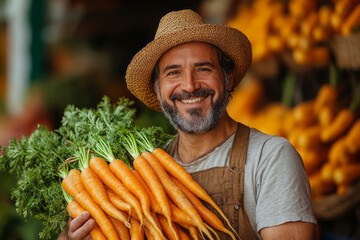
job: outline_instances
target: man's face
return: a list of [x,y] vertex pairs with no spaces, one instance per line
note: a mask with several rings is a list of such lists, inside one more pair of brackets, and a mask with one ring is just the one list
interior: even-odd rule
[[163,54],[158,63],[159,71],[159,78],[158,87],[155,86],[162,109],[173,125],[178,129],[185,132],[199,134],[210,130],[214,128],[225,111],[229,98],[228,88],[232,86],[225,86],[224,81],[224,75],[218,60],[216,49],[209,44],[196,42],[192,42],[175,47]]

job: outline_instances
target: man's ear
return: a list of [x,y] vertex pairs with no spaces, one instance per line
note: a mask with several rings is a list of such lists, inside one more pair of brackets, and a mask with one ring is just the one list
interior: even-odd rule
[[234,71],[232,71],[229,75],[228,87],[228,91],[231,91],[233,89],[234,85],[234,74],[235,76]]
[[160,97],[159,99],[160,93],[158,92],[158,88],[156,87],[158,83],[154,83],[153,87],[157,97],[158,101],[160,101]]

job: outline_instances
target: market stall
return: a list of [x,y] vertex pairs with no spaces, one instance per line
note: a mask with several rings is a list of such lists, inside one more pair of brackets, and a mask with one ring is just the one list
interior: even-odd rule
[[[0,209],[8,209],[0,213],[0,237],[8,237],[19,228],[27,230],[25,226],[30,226],[40,238],[55,239],[65,226],[70,215],[76,217],[82,210],[71,212],[78,189],[73,189],[70,183],[70,171],[73,179],[80,181],[81,174],[90,168],[95,155],[104,159],[109,165],[116,160],[114,156],[121,156],[126,165],[127,176],[119,174],[115,177],[123,182],[132,181],[145,186],[151,181],[147,171],[142,171],[135,161],[142,153],[148,154],[158,147],[163,148],[173,136],[174,130],[162,115],[146,108],[143,104],[135,100],[125,87],[124,72],[130,56],[144,45],[145,39],[152,37],[155,20],[148,9],[160,16],[163,12],[160,7],[162,0],[146,7],[147,2],[140,8],[131,4],[108,2],[100,7],[95,0],[82,5],[73,1],[69,12],[59,3],[50,6],[62,9],[63,19],[50,18],[47,29],[49,34],[47,50],[51,67],[46,78],[23,105],[24,113],[14,117],[2,114],[0,124],[1,135],[0,152],[0,173],[6,184],[1,189]],[[269,134],[286,138],[301,156],[311,187],[312,208],[318,223],[317,239],[351,240],[360,238],[360,15],[360,0],[288,0],[255,0],[250,1],[203,1],[203,5],[187,2],[168,4],[168,9],[194,7],[210,22],[223,22],[244,32],[251,42],[253,55],[251,68],[241,83],[233,92],[227,110],[232,119]],[[237,238],[237,233],[226,224],[227,219],[214,217],[200,201],[205,199],[190,193],[185,197],[198,205],[196,211],[204,211],[195,225],[176,207],[176,219],[170,219],[168,205],[159,210],[154,200],[142,198],[149,189],[138,187],[142,192],[136,192],[131,184],[123,187],[134,192],[143,202],[133,203],[142,206],[134,212],[128,211],[131,207],[118,201],[115,187],[109,190],[106,180],[111,171],[105,172],[94,168],[106,189],[105,193],[116,207],[124,212],[111,211],[104,206],[111,222],[100,223],[103,230],[112,225],[121,226],[106,233],[109,240],[125,226],[144,224],[149,238],[153,234],[161,239],[161,234],[170,235],[175,232],[196,238],[201,230],[210,240],[214,235],[211,229],[215,228],[233,239]],[[5,69],[10,63],[4,49],[9,49],[8,29],[3,27],[0,31],[0,97],[4,101],[8,84]],[[98,223],[105,218],[100,211],[93,210],[92,214]],[[87,203],[93,206],[102,204],[95,192],[91,196],[96,202]],[[135,170],[144,175],[136,180],[129,170]],[[160,216],[158,224],[150,215],[156,212]],[[83,189],[90,193],[94,186],[84,184]],[[176,183],[175,189],[184,188],[184,183]],[[185,173],[182,168],[166,171]],[[159,225],[164,228],[164,233],[153,227]],[[55,98],[59,91],[63,92],[61,99]],[[6,21],[1,21],[0,26],[10,26]],[[36,224],[25,225],[23,219]],[[152,200],[151,208],[143,207]],[[170,203],[178,201],[174,195]],[[21,91],[25,91],[26,85],[21,85]],[[183,210],[188,210],[189,206],[182,206]]]
[[[248,35],[252,43],[254,56],[251,75],[247,81],[235,91],[233,101],[228,108],[229,113],[236,119],[268,133],[286,137],[298,151],[301,156],[312,187],[313,210],[320,223],[320,227],[340,235],[352,236],[358,234],[359,201],[360,151],[358,142],[360,122],[359,118],[360,108],[360,40],[359,23],[360,3],[356,1],[329,1],[325,2],[301,0],[292,0],[287,2],[259,0],[240,7],[238,15],[229,20],[229,25],[240,29]],[[334,227],[338,222],[338,226],[347,224],[347,227]]]

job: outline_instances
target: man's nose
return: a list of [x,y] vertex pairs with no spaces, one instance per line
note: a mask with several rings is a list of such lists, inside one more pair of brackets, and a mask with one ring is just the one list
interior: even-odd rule
[[189,71],[190,72],[186,72],[186,74],[184,74],[182,86],[183,90],[187,91],[188,92],[192,92],[199,87],[199,85],[195,78],[193,73]]

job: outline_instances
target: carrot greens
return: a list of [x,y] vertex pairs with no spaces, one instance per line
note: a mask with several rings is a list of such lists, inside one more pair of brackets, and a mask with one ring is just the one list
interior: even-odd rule
[[[111,103],[109,98],[105,96],[95,109],[85,108],[78,108],[72,105],[67,106],[64,112],[60,127],[51,131],[40,125],[30,136],[9,140],[8,146],[0,146],[0,173],[8,173],[16,177],[16,185],[11,194],[11,198],[15,206],[17,213],[26,219],[30,216],[41,221],[43,228],[39,235],[40,239],[49,239],[54,235],[58,235],[66,225],[69,217],[66,207],[67,203],[60,183],[63,178],[67,176],[68,168],[75,169],[80,169],[78,165],[69,162],[64,165],[65,160],[77,157],[79,149],[84,147],[97,149],[103,153],[108,152],[109,156],[123,161],[132,168],[132,158],[123,146],[124,134],[136,130],[143,132],[151,139],[156,146],[163,147],[171,139],[170,135],[165,133],[161,127],[150,127],[141,129],[134,124],[136,110],[132,107],[133,102],[125,98],[120,98],[115,104]],[[83,152],[86,156],[89,152]]]
[[134,159],[140,155],[140,154],[135,137],[134,136],[132,133],[128,133],[127,135],[126,133],[126,138],[124,140],[123,145],[125,148],[129,153],[132,157]]
[[4,147],[4,151],[0,156],[0,172],[8,172],[14,175],[17,179],[17,183],[11,194],[12,199],[15,205],[17,213],[26,219],[30,215],[39,220],[43,223],[44,229],[40,234],[40,238],[49,238],[52,231],[58,231],[66,225],[67,212],[64,207],[65,203],[59,183],[57,169],[63,161],[72,155],[73,148],[65,139],[53,132],[48,131],[44,127],[40,127],[28,138],[22,137],[20,141],[15,139],[10,141],[8,147]]

